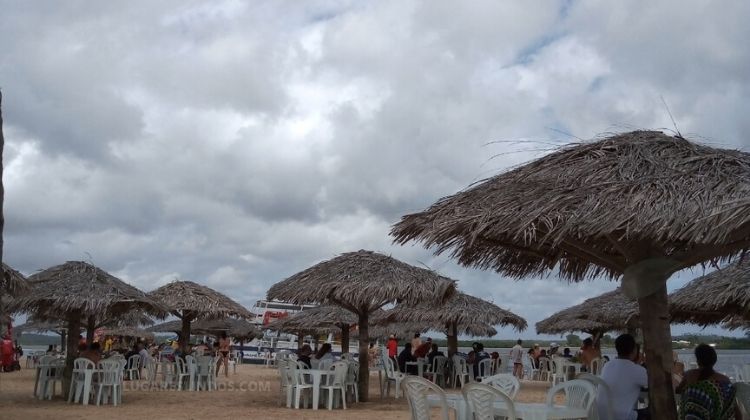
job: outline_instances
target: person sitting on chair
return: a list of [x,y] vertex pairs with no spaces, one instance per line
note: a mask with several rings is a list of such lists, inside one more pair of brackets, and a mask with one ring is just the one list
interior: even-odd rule
[[726,376],[716,372],[713,368],[717,360],[717,355],[713,347],[706,344],[699,344],[694,351],[698,368],[687,371],[675,391],[678,394],[682,394],[679,416],[680,419],[719,419],[742,418],[740,411],[735,402],[736,388]]
[[598,391],[597,404],[600,418],[607,418],[607,400],[611,402],[614,416],[614,420],[637,420],[636,404],[642,388],[648,387],[648,381],[646,369],[632,361],[633,356],[636,351],[636,343],[634,337],[628,334],[622,334],[615,341],[615,346],[617,353],[617,358],[605,364],[602,369],[601,378],[609,386],[610,396],[604,388],[600,387]]

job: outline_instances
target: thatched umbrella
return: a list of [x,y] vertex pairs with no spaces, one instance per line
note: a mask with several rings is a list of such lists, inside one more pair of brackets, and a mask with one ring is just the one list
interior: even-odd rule
[[[90,326],[95,324],[97,316],[101,314],[123,314],[133,310],[140,310],[162,317],[165,313],[164,307],[141,291],[99,268],[85,262],[70,261],[64,264],[52,267],[32,275],[27,279],[33,291],[14,300],[14,308],[20,309],[41,319],[66,318],[68,332],[76,332],[80,329],[82,319],[87,319]],[[77,356],[77,336],[73,333],[69,333],[68,338],[65,376],[67,382],[70,378],[74,360]],[[69,387],[63,386],[66,392]]]
[[632,333],[638,324],[638,303],[623,294],[620,287],[614,290],[586,300],[582,303],[557,312],[536,324],[537,334],[561,334],[576,331],[580,331],[593,335],[596,347],[603,333],[614,330],[628,331]]
[[140,328],[132,327],[116,327],[112,328],[104,328],[102,331],[103,335],[120,336],[131,337],[143,339],[153,341],[155,337],[153,333]]
[[4,263],[2,263],[3,275],[0,279],[0,292],[2,295],[17,296],[30,292],[30,288],[25,277],[20,273]]
[[303,335],[310,332],[319,333],[336,332],[334,331],[339,330],[341,334],[341,349],[342,353],[349,353],[349,347],[350,329],[357,324],[358,316],[354,313],[339,306],[331,305],[325,305],[301,311],[273,322],[273,326],[269,325],[269,328],[280,331],[293,332],[299,332],[300,344]]
[[414,304],[425,302],[440,303],[452,294],[455,288],[454,282],[428,270],[412,266],[388,256],[369,251],[361,250],[357,252],[345,253],[333,259],[321,262],[274,285],[268,292],[268,300],[276,299],[297,304],[310,303],[333,304],[340,306],[356,314],[360,337],[359,344],[359,358],[360,362],[359,383],[360,400],[367,401],[369,389],[368,352],[369,336],[368,332],[370,315],[388,303],[399,300]]
[[461,292],[457,292],[440,306],[422,304],[415,306],[401,304],[389,311],[387,318],[390,321],[423,323],[433,329],[445,331],[447,336],[449,356],[457,353],[457,338],[459,334],[467,334],[475,336],[496,335],[493,325],[512,326],[520,332],[528,326],[526,320],[519,316],[494,304],[479,298]]
[[554,272],[563,280],[577,281],[595,277],[623,278],[623,287],[638,297],[647,356],[653,418],[676,419],[671,379],[672,364],[666,279],[678,270],[704,262],[729,258],[750,247],[750,153],[699,146],[682,138],[651,131],[635,131],[588,143],[571,145],[532,162],[486,180],[460,193],[441,199],[425,211],[405,216],[391,231],[397,243],[419,240],[439,253],[449,251],[462,264],[496,271],[517,278]]
[[146,331],[154,333],[166,333],[173,332],[177,334],[181,333],[182,327],[182,320],[174,320],[172,321],[168,321],[154,325],[145,329]]
[[[60,336],[60,348],[61,352],[65,352],[66,348],[66,342],[67,332],[66,323],[60,320],[54,321],[46,321],[36,320],[32,318],[28,318],[26,323],[14,327],[13,332],[19,336],[24,333],[33,331],[40,332],[52,332]],[[80,333],[79,329],[78,333]]]
[[247,340],[251,340],[256,337],[262,336],[262,332],[253,324],[248,321],[243,319],[227,318],[222,319],[204,320],[197,322],[193,329],[199,333],[203,332],[214,335],[224,332],[230,337],[243,341]]
[[683,287],[670,295],[670,302],[673,322],[686,322],[698,324],[703,326],[727,322],[731,325],[741,325],[740,320],[750,321],[750,261],[745,258],[721,269],[693,280]]
[[250,318],[254,316],[241,305],[225,295],[205,286],[189,281],[174,281],[149,293],[151,297],[161,302],[168,307],[171,313],[182,321],[182,326],[180,332],[180,345],[183,353],[187,352],[191,330],[191,321],[209,318],[232,317]]

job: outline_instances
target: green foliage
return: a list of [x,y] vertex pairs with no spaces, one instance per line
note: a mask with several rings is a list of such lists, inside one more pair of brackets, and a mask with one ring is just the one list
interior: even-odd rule
[[570,335],[566,335],[565,339],[568,346],[579,347],[581,346],[582,342],[581,338],[577,335],[573,334],[568,334]]

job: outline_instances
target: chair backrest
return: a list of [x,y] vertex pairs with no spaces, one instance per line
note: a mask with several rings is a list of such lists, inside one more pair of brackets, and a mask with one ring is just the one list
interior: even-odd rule
[[734,384],[736,391],[736,400],[744,419],[750,418],[750,383],[736,383]]
[[514,399],[520,389],[520,382],[513,374],[498,374],[482,379],[482,383],[491,386],[500,390],[512,399]]
[[330,369],[334,371],[333,377],[329,377],[330,379],[328,385],[345,387],[346,381],[349,365],[344,361],[337,361],[331,365]]
[[99,372],[99,383],[103,385],[109,385],[118,384],[122,382],[123,376],[123,371],[119,360],[114,360],[106,359],[100,361],[99,364],[100,371]]
[[605,361],[603,358],[596,358],[592,359],[589,365],[589,372],[595,375],[600,375]]
[[500,356],[498,370],[496,370],[496,373],[502,373],[511,372],[512,362],[509,354],[504,354]]
[[86,369],[94,369],[96,364],[92,361],[86,358],[76,358],[74,361],[74,370],[78,371],[82,371]]
[[392,379],[395,377],[395,373],[396,369],[394,361],[390,358],[386,358],[385,357],[384,362],[385,375],[387,379]]
[[212,370],[212,366],[214,362],[214,358],[211,356],[200,356],[195,359],[195,363],[196,371],[199,375],[205,376],[210,374]]
[[347,382],[351,383],[352,382],[357,382],[359,377],[359,362],[351,361],[348,364]]
[[334,363],[335,362],[331,359],[322,359],[318,361],[318,369],[323,370],[329,370]]
[[614,419],[614,409],[612,405],[611,394],[609,386],[601,377],[590,373],[581,373],[576,376],[576,379],[585,380],[592,383],[595,386],[597,394],[596,398],[598,402],[599,407],[605,406],[605,413],[601,412],[601,408],[596,407],[593,409],[598,409],[598,417],[593,418],[606,419]]
[[567,375],[567,363],[566,365],[567,360],[561,357],[553,357],[552,362],[553,367],[555,375],[565,378]]
[[477,366],[477,370],[478,376],[484,378],[484,377],[488,377],[492,375],[492,359],[488,358],[480,361]]
[[180,357],[176,357],[175,360],[176,374],[187,374],[188,372],[188,368],[186,363],[184,359]]
[[289,366],[295,368],[305,370],[305,369],[309,369],[308,365],[301,361],[291,361],[291,359],[288,363]]
[[128,358],[127,363],[127,368],[130,369],[138,369],[140,365],[140,355],[133,355]]
[[445,374],[444,373],[445,369],[448,362],[448,358],[444,356],[434,356],[431,371],[435,373]]
[[466,360],[462,357],[458,355],[453,355],[452,360],[454,368],[458,374],[468,374],[468,366]]
[[484,383],[469,383],[462,388],[462,392],[466,400],[473,415],[474,420],[494,420],[494,403],[497,401],[503,402],[507,409],[505,419],[510,420],[516,420],[516,415],[513,400],[507,395],[499,389],[488,385]]
[[552,368],[550,359],[546,357],[540,357],[538,360],[539,368],[540,372],[552,372]]
[[586,410],[591,413],[591,408],[596,398],[596,390],[593,384],[588,381],[580,379],[576,379],[559,383],[551,388],[547,394],[547,405],[553,405],[555,401],[555,395],[561,391],[564,395],[565,399],[565,405],[568,407],[587,409]]
[[449,409],[445,392],[439,387],[430,381],[421,377],[408,375],[401,381],[401,386],[407,398],[412,414],[412,420],[428,420],[431,418],[430,413],[430,406],[428,399],[428,395],[436,395],[441,411],[441,420],[450,420],[448,415]]
[[52,364],[50,363],[56,359],[56,357],[55,356],[47,355],[43,356],[39,359],[39,364],[42,365],[47,365]]

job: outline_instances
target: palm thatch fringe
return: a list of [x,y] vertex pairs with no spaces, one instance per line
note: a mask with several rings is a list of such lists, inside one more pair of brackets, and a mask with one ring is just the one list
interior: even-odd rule
[[139,338],[144,340],[153,341],[155,337],[153,333],[145,330],[133,327],[118,327],[114,328],[106,328],[101,331],[103,335],[131,337]]
[[563,334],[569,332],[579,331],[592,334],[616,330],[626,330],[630,328],[637,328],[639,321],[638,317],[639,311],[637,302],[626,297],[619,287],[614,290],[586,300],[582,303],[557,312],[536,324],[536,330],[538,334]]
[[676,260],[685,268],[704,261],[730,257],[750,248],[750,153],[712,148],[653,131],[635,131],[584,144],[572,144],[544,157],[507,172],[482,181],[466,190],[440,200],[425,211],[405,216],[391,230],[397,244],[417,240],[441,253],[448,251],[464,265],[494,270],[518,278],[544,274],[557,266],[561,278],[576,281],[603,275],[615,279],[622,274],[629,258],[643,251],[642,244],[652,244],[663,256]]
[[30,292],[31,288],[28,284],[26,279],[23,275],[6,264],[2,262],[3,275],[0,279],[0,293],[12,296],[18,296]]
[[269,300],[276,299],[297,304],[312,303],[333,303],[357,313],[363,310],[371,311],[380,308],[387,303],[401,300],[413,304],[424,302],[439,303],[451,295],[455,287],[454,282],[429,270],[412,266],[394,258],[370,251],[361,250],[356,252],[345,253],[333,259],[321,262],[286,279],[272,286],[267,295]]
[[196,319],[216,317],[232,317],[250,318],[254,316],[241,305],[225,295],[208,287],[189,281],[173,281],[149,293],[151,297],[163,303],[173,315],[183,318],[187,314],[192,314],[191,319]]
[[[253,325],[247,321],[231,318],[219,319],[200,320],[191,326],[191,333],[201,335],[217,335],[221,332],[226,332],[229,337],[246,340],[262,336],[262,332]],[[146,329],[146,331],[154,333],[161,333],[172,332],[180,334],[182,330],[182,320],[174,320],[155,325]]]
[[[441,305],[421,305],[415,306],[400,304],[386,313],[388,321],[412,322],[416,323],[425,322],[432,328],[443,329],[449,324],[456,324],[459,329],[459,334],[466,334],[482,336],[489,330],[481,325],[494,326],[492,325],[512,326],[518,331],[522,331],[528,326],[525,319],[488,301],[458,291]],[[494,331],[491,335],[497,334]]]
[[670,295],[671,312],[673,322],[686,322],[698,324],[703,326],[717,324],[724,322],[731,328],[741,327],[743,318],[746,322],[750,322],[750,261],[744,258],[721,269],[693,280],[683,287]]
[[99,268],[87,263],[78,261],[70,261],[64,264],[48,268],[29,277],[28,282],[32,289],[30,293],[13,300],[14,308],[40,317],[57,318],[65,317],[70,313],[77,313],[82,316],[102,314],[123,314],[134,309],[161,316],[166,313],[166,308],[143,292]]

